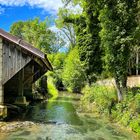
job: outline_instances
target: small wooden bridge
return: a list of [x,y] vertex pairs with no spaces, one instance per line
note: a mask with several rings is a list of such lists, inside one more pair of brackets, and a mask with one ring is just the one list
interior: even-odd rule
[[8,33],[1,29],[0,30],[0,116],[6,116],[7,114],[7,108],[5,105],[6,103],[17,104],[21,105],[27,103],[26,100],[26,96],[28,93],[32,93],[32,84],[37,80],[44,74],[49,70],[52,70],[52,66],[47,58],[46,54],[45,54],[36,48],[32,46],[26,42],[17,37],[14,36]]

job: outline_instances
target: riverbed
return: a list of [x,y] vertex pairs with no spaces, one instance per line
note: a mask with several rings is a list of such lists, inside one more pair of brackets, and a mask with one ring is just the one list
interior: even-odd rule
[[[28,110],[19,116],[20,117],[15,119],[17,120],[11,120],[0,127],[4,127],[0,134],[0,140],[138,140],[139,138],[134,134],[129,131],[115,127],[115,125],[105,122],[105,121],[94,116],[94,114],[79,112],[77,110],[78,103],[80,98],[78,94],[74,95],[73,95],[69,93],[60,93],[59,97],[55,99],[50,99],[50,100],[38,103],[34,103],[29,106]],[[6,131],[7,127],[8,128],[10,129]]]

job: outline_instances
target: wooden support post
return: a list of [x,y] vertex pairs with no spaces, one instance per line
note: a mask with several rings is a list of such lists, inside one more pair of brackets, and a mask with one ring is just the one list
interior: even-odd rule
[[4,97],[3,82],[3,45],[2,38],[0,38],[0,118],[4,118],[7,117],[7,108],[8,107],[4,106]]
[[26,97],[24,95],[24,68],[19,72],[18,79],[18,83],[19,81],[18,86],[18,96],[15,101],[15,104],[21,106],[27,106],[29,104],[26,100]]
[[37,71],[36,73],[35,71],[35,67],[33,63],[32,68],[32,74],[33,72],[32,79],[32,86],[31,84],[32,88],[31,86],[32,89],[33,99],[37,98],[36,97],[35,92],[36,94],[36,90],[35,83],[33,83],[35,74],[39,72]]
[[18,79],[19,85],[18,90],[18,94],[19,96],[23,96],[24,92],[24,82],[23,84],[24,80],[24,68],[19,72]]

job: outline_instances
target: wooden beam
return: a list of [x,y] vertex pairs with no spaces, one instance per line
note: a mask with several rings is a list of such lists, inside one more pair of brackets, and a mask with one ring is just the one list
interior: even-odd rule
[[44,63],[39,59],[38,58],[34,58],[34,61],[42,67],[44,67]]
[[38,70],[29,77],[25,80],[24,79],[24,84],[26,84],[32,77],[33,79],[33,75],[34,76],[41,70]]
[[23,85],[24,79],[24,68],[19,72],[18,79],[18,84],[19,82],[18,89],[18,94],[19,96],[23,96],[24,92],[23,94],[24,90],[24,83]]
[[3,56],[2,58],[3,54],[3,42],[1,37],[0,40],[0,105],[3,105],[4,101],[4,93],[2,81],[3,79],[2,80],[3,76],[3,67],[2,69],[3,63]]

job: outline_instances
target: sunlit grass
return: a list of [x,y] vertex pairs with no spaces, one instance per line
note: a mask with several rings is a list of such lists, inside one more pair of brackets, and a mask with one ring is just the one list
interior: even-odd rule
[[52,101],[52,99],[56,99],[58,96],[58,90],[57,90],[53,81],[53,78],[52,77],[48,77],[48,93],[52,96],[51,99]]

